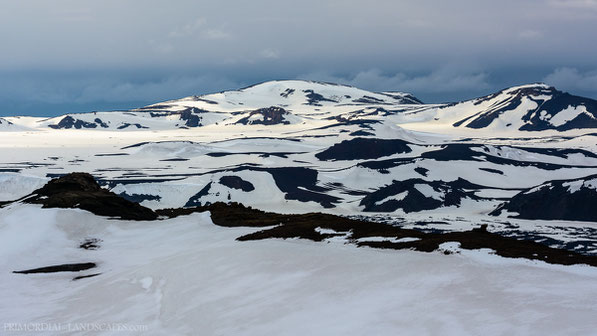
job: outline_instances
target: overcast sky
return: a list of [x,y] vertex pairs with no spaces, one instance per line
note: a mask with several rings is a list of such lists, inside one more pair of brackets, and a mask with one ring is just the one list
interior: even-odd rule
[[542,81],[572,93],[597,98],[597,0],[366,0],[306,0],[296,1],[264,0],[221,0],[217,1],[185,0],[160,1],[152,0],[2,0],[0,7],[0,115],[53,115],[68,112],[131,108],[163,100],[236,88],[271,79],[306,79],[332,81],[372,90],[397,90],[410,92],[426,102],[456,101],[483,95],[512,85]]

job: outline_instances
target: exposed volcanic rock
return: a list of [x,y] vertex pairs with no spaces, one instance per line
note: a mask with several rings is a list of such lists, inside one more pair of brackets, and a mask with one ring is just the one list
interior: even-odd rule
[[48,266],[39,268],[25,270],[19,271],[13,271],[13,273],[22,274],[48,273],[65,272],[78,272],[96,267],[96,263],[89,262],[87,263],[65,264]]
[[353,132],[348,135],[356,137],[359,136],[375,136],[375,134],[373,133],[362,130],[358,130],[358,131]]
[[414,104],[418,105],[419,104],[423,104],[423,102],[411,94],[404,93],[398,92],[382,92],[381,94],[388,96],[400,101],[401,104]]
[[487,162],[498,165],[506,166],[510,165],[520,167],[534,167],[544,170],[556,170],[564,168],[586,168],[591,166],[572,165],[568,165],[564,163],[552,163],[540,161],[532,161],[521,159],[510,158],[509,155],[500,153],[499,151],[508,148],[514,150],[551,156],[559,158],[567,158],[573,155],[577,156],[581,155],[592,159],[596,154],[580,149],[550,149],[519,147],[493,146],[487,145],[451,143],[442,146],[434,150],[427,151],[423,153],[418,157],[410,158],[397,158],[360,162],[358,166],[377,170],[386,174],[388,169],[409,163],[413,163],[421,158],[444,162],[458,161]]
[[291,114],[281,107],[271,106],[272,107],[263,108],[252,111],[248,114],[250,115],[237,121],[237,124],[249,125],[253,124],[270,125],[286,124],[290,124],[290,121],[286,120],[285,116]]
[[109,125],[108,124],[103,122],[100,118],[95,118],[94,121],[97,124],[101,127],[104,128],[109,128]]
[[305,97],[309,100],[304,104],[306,105],[321,106],[321,102],[328,102],[337,103],[337,101],[332,99],[326,98],[322,95],[313,91],[313,90],[309,89],[307,90],[303,90],[304,94],[305,92]]
[[[592,99],[576,96],[550,88],[552,91],[552,98],[540,103],[540,107],[533,113],[526,114],[522,119],[529,122],[520,128],[520,130],[529,131],[539,131],[549,129],[555,129],[559,131],[564,131],[572,129],[591,128],[597,128],[597,101]],[[563,113],[568,109],[581,109],[585,111],[573,116],[571,115],[569,120],[564,119],[556,124],[555,121],[558,114]]]
[[133,193],[129,194],[125,192],[122,192],[117,195],[125,199],[136,203],[140,203],[146,201],[159,201],[161,200],[161,196],[157,195],[145,194],[135,194]]
[[[448,242],[458,242],[463,249],[490,248],[503,257],[524,258],[565,265],[582,263],[597,266],[597,256],[584,255],[571,251],[553,248],[536,242],[505,237],[494,233],[487,232],[486,225],[466,232],[428,233],[412,229],[405,229],[387,224],[351,219],[330,214],[312,213],[296,215],[269,213],[247,207],[237,203],[227,204],[219,202],[206,206],[189,208],[167,209],[153,211],[123,199],[112,193],[99,187],[91,175],[84,173],[73,173],[51,181],[23,201],[44,204],[44,207],[74,207],[89,210],[96,214],[118,217],[124,219],[139,219],[156,220],[160,216],[172,218],[197,212],[210,211],[212,221],[217,225],[227,227],[275,227],[238,237],[239,241],[273,238],[300,238],[321,241],[329,237],[343,236],[349,242],[362,246],[396,249],[411,249],[427,252],[438,250],[441,244]],[[81,263],[56,265],[19,271],[14,273],[76,272],[96,267],[96,263]],[[81,244],[81,248],[96,247],[98,241],[90,240],[90,244]],[[384,239],[363,240],[371,237]],[[573,189],[579,187],[572,184]]]
[[[468,128],[481,129],[487,127],[497,119],[501,118],[506,112],[518,110],[518,122],[522,121],[519,131],[541,131],[551,129],[562,131],[574,129],[591,128],[597,128],[597,100],[571,95],[543,84],[536,84],[503,90],[494,94],[474,100],[474,105],[479,105],[485,103],[491,103],[488,107],[454,123],[453,126],[457,127],[464,126]],[[449,108],[460,104],[451,104],[444,107]]]
[[[95,123],[88,122],[78,119],[76,119],[70,116],[66,116],[57,123],[59,124],[52,125],[48,125],[48,127],[55,129],[69,129],[73,128],[77,129],[86,128],[97,128],[99,124]],[[102,123],[100,119],[101,124],[103,124],[103,121]]]
[[149,128],[138,123],[131,124],[129,123],[123,123],[123,124],[117,127],[117,129],[123,129],[127,128],[131,126],[135,126],[138,129],[147,129]]
[[238,189],[243,191],[248,192],[255,190],[255,188],[252,183],[248,182],[237,176],[224,176],[220,178],[219,183],[230,188],[234,189]]
[[393,183],[378,190],[363,198],[360,203],[366,212],[392,212],[400,209],[407,213],[436,209],[440,207],[456,206],[460,206],[462,200],[466,198],[475,200],[479,199],[471,189],[475,189],[486,188],[481,186],[473,184],[460,178],[458,180],[450,182],[436,181],[427,181],[420,179],[410,179],[403,181],[393,181]]
[[500,170],[489,168],[479,168],[479,170],[480,170],[495,174],[504,175],[504,172]]
[[362,97],[357,99],[352,100],[352,102],[356,103],[371,104],[389,104],[384,101],[384,100],[369,96],[366,96],[366,95]]
[[289,88],[284,91],[285,92],[280,93],[280,96],[286,98],[287,98],[295,92],[295,89],[293,89]]
[[[424,252],[430,252],[438,250],[441,244],[448,242],[458,242],[463,249],[475,249],[488,248],[494,250],[496,254],[504,257],[540,260],[549,263],[568,265],[575,264],[585,264],[597,266],[597,256],[588,256],[571,251],[553,248],[536,242],[506,237],[486,231],[486,224],[472,231],[440,233],[426,233],[412,229],[405,229],[387,224],[357,220],[328,214],[314,213],[295,215],[288,215],[265,212],[235,203],[230,204],[216,203],[206,207],[158,210],[157,213],[171,218],[196,212],[210,211],[212,221],[217,225],[227,227],[275,227],[241,236],[236,240],[245,241],[278,238],[299,238],[318,241],[343,235],[347,241],[362,246],[390,249],[412,249]],[[365,241],[371,237],[388,239],[380,241]],[[402,238],[414,238],[401,242],[394,240]],[[320,230],[325,229],[330,232]]]
[[[203,205],[204,203],[202,203],[201,198],[205,196],[208,196],[212,185],[212,182],[210,182],[198,192],[198,193],[194,195],[186,202],[185,207],[194,207]],[[209,204],[211,202],[204,202],[206,203],[204,204]]]
[[414,169],[414,171],[421,175],[426,177],[428,174],[429,170],[423,167],[418,167]]
[[332,208],[341,200],[337,197],[326,194],[327,189],[317,185],[318,170],[301,167],[284,167],[282,168],[261,168],[261,170],[266,171],[272,175],[278,188],[286,194],[284,198],[304,202],[313,201],[319,203],[325,208]]
[[325,161],[340,160],[351,160],[374,159],[395,154],[408,153],[412,151],[408,145],[409,143],[400,139],[386,139],[364,138],[359,137],[353,139],[341,141],[341,143],[335,144],[327,149],[315,155],[318,159]]
[[489,214],[496,216],[505,211],[516,213],[518,214],[513,217],[525,219],[568,220],[588,221],[597,222],[597,207],[594,206],[597,199],[597,174],[580,179],[551,181],[536,187],[521,192],[500,206]]
[[[236,168],[225,170],[233,173],[243,171],[255,171],[266,172],[272,175],[276,185],[285,195],[285,199],[303,202],[316,202],[325,208],[333,208],[341,199],[326,193],[330,189],[317,185],[319,171],[304,167],[284,167],[268,168],[249,166],[242,166]],[[200,191],[189,199],[184,207],[191,207],[214,203],[213,198],[210,201],[210,190],[213,182],[210,182]],[[216,200],[222,200],[217,198],[218,194],[215,194]]]
[[185,125],[189,127],[197,127],[202,126],[201,121],[201,117],[196,114],[197,110],[198,109],[192,108],[188,108],[181,112],[180,113],[180,119],[185,121]]
[[23,202],[35,204],[42,204],[44,208],[77,208],[89,211],[97,215],[115,217],[130,220],[152,220],[158,217],[153,211],[138,204],[127,200],[105,189],[102,189],[91,175],[86,173],[72,173],[56,179],[51,180],[43,187],[33,192],[31,195],[24,198]]

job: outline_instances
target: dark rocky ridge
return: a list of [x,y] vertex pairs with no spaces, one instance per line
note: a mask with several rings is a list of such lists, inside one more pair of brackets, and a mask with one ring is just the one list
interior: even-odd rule
[[[460,178],[452,182],[434,181],[427,181],[420,179],[410,179],[402,181],[398,181],[394,180],[390,185],[383,187],[363,198],[359,205],[364,206],[364,211],[369,212],[392,212],[400,209],[407,213],[435,209],[441,207],[460,206],[463,199],[479,200],[472,190],[486,188],[482,186],[473,184]],[[422,185],[433,190],[432,192],[442,195],[438,198],[429,197],[425,195],[415,187],[418,185]],[[400,199],[388,199],[398,195],[405,195]]]
[[[317,185],[318,170],[302,167],[285,167],[267,168],[248,165],[243,165],[238,167],[230,169],[212,171],[209,173],[227,172],[232,173],[244,171],[255,171],[266,172],[272,175],[276,185],[285,195],[285,199],[306,202],[312,201],[320,204],[325,208],[332,208],[341,200],[337,197],[326,194],[327,188]],[[191,197],[185,205],[187,207],[206,205],[212,202],[202,200],[203,197],[209,195],[212,182],[210,182],[198,193]]]
[[332,99],[326,98],[322,95],[313,91],[314,90],[308,89],[308,90],[303,90],[304,94],[305,92],[305,97],[309,100],[304,104],[307,105],[318,106],[322,106],[321,102],[327,102],[338,103],[338,101]]
[[419,104],[423,104],[423,102],[411,94],[398,93],[390,92],[382,92],[381,94],[391,97],[398,100],[401,100],[401,104],[414,104],[418,105]]
[[345,140],[332,146],[321,152],[314,155],[319,159],[324,161],[341,160],[351,160],[374,159],[395,154],[408,153],[412,151],[408,145],[409,143],[400,139],[387,139],[365,138],[358,137],[349,140]]
[[[328,214],[312,213],[298,215],[269,213],[247,207],[237,203],[228,204],[216,203],[206,207],[158,210],[157,213],[171,218],[196,212],[210,211],[212,220],[217,225],[227,227],[274,227],[239,237],[238,241],[245,241],[275,238],[298,238],[316,241],[322,241],[328,238],[347,235],[346,240],[359,246],[399,250],[408,249],[424,252],[432,252],[438,250],[440,244],[448,242],[459,242],[462,249],[475,249],[488,248],[494,250],[497,255],[510,258],[524,258],[534,260],[539,260],[549,263],[566,265],[581,264],[597,266],[597,256],[582,255],[573,251],[553,248],[536,242],[505,237],[495,233],[488,232],[485,225],[471,231],[440,233],[427,233],[412,229],[405,229],[387,224],[352,219]],[[374,242],[358,242],[359,239],[368,237],[387,237],[388,241]],[[396,238],[416,238],[419,240],[401,243],[389,241]],[[317,228],[331,229],[338,233],[321,233]]]
[[237,176],[222,176],[219,181],[219,183],[229,188],[241,190],[245,192],[249,192],[255,190],[255,188],[252,183],[248,182]]
[[152,220],[157,219],[157,215],[153,211],[138,204],[127,200],[105,189],[102,189],[93,177],[87,173],[72,173],[50,181],[43,187],[33,192],[30,196],[26,196],[22,201],[26,203],[36,204],[40,204],[45,208],[77,208],[89,211],[97,215],[113,217],[129,220]]
[[[272,106],[271,107],[263,108],[252,111],[249,114],[249,116],[242,118],[236,122],[237,124],[250,125],[258,125],[256,124],[267,125],[290,124],[290,122],[283,117],[291,113],[280,107]],[[262,116],[263,120],[251,120],[251,116],[252,117],[256,115]]]
[[[581,179],[551,181],[540,186],[522,191],[490,213],[490,215],[497,216],[505,211],[518,213],[514,218],[531,219],[558,220],[586,221],[597,222],[597,207],[594,206],[597,199],[597,189],[587,187],[584,183],[588,181],[597,179],[597,175],[592,175]],[[569,183],[577,183],[584,185],[577,190],[571,192]]]
[[[190,208],[166,209],[153,211],[132,202],[127,201],[108,191],[100,188],[91,175],[84,173],[72,173],[51,181],[31,195],[21,201],[42,204],[46,207],[78,208],[90,211],[96,214],[127,219],[138,219],[157,220],[159,216],[171,218],[196,212],[210,211],[212,220],[217,225],[227,227],[273,227],[239,237],[240,241],[274,238],[300,238],[319,241],[336,236],[345,236],[348,241],[357,245],[378,248],[401,249],[412,249],[425,252],[437,251],[440,244],[447,242],[458,242],[463,249],[490,248],[497,254],[506,257],[539,260],[550,263],[567,265],[576,264],[585,264],[597,266],[597,256],[584,255],[571,251],[553,248],[536,242],[511,238],[488,232],[485,225],[480,228],[465,232],[427,233],[412,229],[405,229],[387,224],[347,218],[329,214],[311,213],[298,215],[269,213],[247,207],[237,203],[228,204],[220,203]],[[16,272],[23,273],[36,273],[70,271],[76,271],[95,267],[94,263],[58,265]],[[389,241],[358,241],[368,237],[386,237]],[[419,240],[406,242],[393,242],[389,240],[411,237]],[[321,233],[318,228],[333,230],[337,233]]]
[[[561,164],[538,161],[523,161],[492,153],[490,147],[494,147],[497,149],[502,149],[509,146],[497,146],[459,143],[451,143],[441,146],[434,150],[424,152],[418,157],[414,157],[386,159],[360,162],[357,166],[378,170],[386,173],[388,169],[404,164],[417,162],[421,159],[429,159],[437,161],[446,162],[459,160],[461,161],[486,162],[502,166],[535,167],[544,170],[555,170],[563,168],[588,168],[593,166],[585,166]],[[510,147],[510,148],[527,152],[562,158],[566,158],[570,155],[577,154],[592,158],[596,155],[583,149],[550,149],[519,147]]]
[[131,126],[135,126],[138,129],[147,129],[149,128],[138,123],[131,124],[129,123],[124,123],[117,127],[117,129],[122,130],[120,129],[125,129]]
[[59,121],[57,124],[47,126],[54,129],[69,129],[73,128],[77,129],[86,128],[96,128],[99,126],[103,128],[110,127],[100,119],[96,118],[93,123],[84,121],[79,119],[76,119],[71,116],[66,116]]
[[31,269],[19,271],[13,271],[13,273],[22,274],[50,273],[63,272],[78,272],[96,267],[96,263],[89,262],[87,263],[65,264],[49,266]]
[[[455,128],[463,125],[468,128],[480,129],[488,126],[503,113],[518,108],[523,102],[523,98],[527,98],[537,103],[537,108],[526,112],[519,117],[526,123],[518,129],[524,131],[540,131],[552,129],[560,131],[565,131],[573,129],[593,128],[597,128],[597,100],[572,95],[568,93],[560,91],[552,87],[547,87],[538,84],[534,86],[523,87],[513,91],[506,93],[508,89],[474,100],[474,106],[496,98],[503,94],[508,96],[503,100],[493,104],[486,109],[480,111],[453,124]],[[549,118],[542,117],[541,112],[545,110],[545,115],[551,115],[552,117],[569,107],[585,107],[588,114],[583,113],[564,123],[556,126],[549,122]],[[445,108],[457,105],[455,104],[450,104],[443,107]]]

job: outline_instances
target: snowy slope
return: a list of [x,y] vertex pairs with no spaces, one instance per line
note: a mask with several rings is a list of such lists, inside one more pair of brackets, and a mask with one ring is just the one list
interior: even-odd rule
[[[89,172],[106,189],[152,209],[191,207],[220,202],[238,202],[259,209],[281,213],[323,212],[378,221],[426,232],[465,231],[485,223],[493,233],[590,255],[597,255],[597,218],[593,210],[597,182],[597,133],[592,122],[593,100],[567,95],[544,85],[519,86],[475,100],[453,104],[425,105],[409,94],[392,92],[374,93],[347,86],[305,81],[271,81],[235,91],[172,100],[128,111],[70,114],[52,118],[12,117],[0,118],[0,291],[0,316],[13,323],[121,323],[144,326],[150,334],[195,334],[199,328],[206,335],[239,334],[397,334],[508,334],[545,335],[591,334],[595,328],[595,284],[596,275],[592,267],[547,265],[543,263],[501,258],[486,250],[462,250],[450,243],[433,253],[358,248],[331,237],[322,244],[293,239],[240,242],[235,238],[253,231],[247,228],[217,228],[206,213],[150,222],[132,222],[101,217],[76,209],[41,209],[39,205],[3,204],[34,192],[51,178],[74,172]],[[14,274],[10,272],[51,265],[95,262],[97,267],[76,273]]]
[[[206,212],[159,222],[131,222],[102,218],[80,210],[44,209],[31,205],[16,205],[0,210],[0,247],[3,257],[0,261],[0,316],[11,324],[2,333],[8,335],[29,334],[18,329],[38,326],[43,334],[111,335],[117,334],[184,335],[321,335],[394,335],[398,334],[487,335],[519,334],[532,335],[588,335],[594,332],[596,308],[593,293],[597,274],[594,268],[583,266],[559,266],[517,259],[505,259],[483,250],[469,251],[450,246],[444,248],[458,252],[448,256],[441,252],[427,253],[360,248],[331,241],[327,243],[273,240],[239,242],[234,238],[250,232],[251,228],[226,228],[215,226]],[[11,271],[49,265],[92,261],[98,266],[87,271],[38,274],[15,274]],[[94,249],[78,248],[82,243],[94,241]],[[132,328],[117,332],[107,328]],[[76,276],[93,276],[73,280]]]
[[105,130],[157,130],[199,127],[224,122],[228,124],[260,124],[264,117],[264,110],[281,109],[284,115],[282,124],[289,124],[301,122],[303,117],[318,120],[335,116],[345,112],[359,113],[361,109],[387,107],[395,108],[397,107],[408,108],[421,102],[410,94],[398,92],[375,93],[348,86],[317,82],[303,81],[272,81],[238,90],[200,96],[194,96],[159,103],[128,111],[98,112],[69,114],[53,118],[38,118],[32,122],[31,118],[11,118],[3,123],[25,124],[29,127],[44,129],[82,129]]
[[487,129],[493,132],[511,130],[534,132],[548,130],[566,131],[576,129],[591,129],[597,128],[597,101],[587,98],[571,95],[544,84],[531,84],[506,89],[491,95],[471,100],[430,109],[423,112],[429,122],[451,124],[454,128]]
[[579,179],[552,181],[521,192],[503,204],[490,214],[495,215],[499,215],[503,212],[510,213],[515,213],[517,218],[534,219],[562,219],[597,222],[597,211],[593,204],[597,198],[597,174]]
[[[26,127],[37,132],[0,132],[2,157],[0,173],[25,174],[45,179],[76,171],[90,172],[107,187],[128,198],[153,208],[190,206],[233,201],[272,211],[300,212],[319,211],[358,215],[388,213],[400,216],[432,212],[462,215],[486,215],[521,191],[556,180],[575,179],[597,174],[597,143],[594,130],[590,129],[562,133],[556,129],[533,132],[521,129],[535,120],[528,107],[541,101],[542,108],[578,103],[576,109],[591,106],[589,100],[567,95],[547,86],[536,84],[511,88],[473,101],[441,106],[424,105],[408,94],[392,92],[374,93],[347,86],[307,81],[271,81],[239,90],[173,100],[129,111],[74,114],[46,119],[22,117],[4,118],[13,127]],[[25,195],[30,189],[4,183],[1,202]],[[551,112],[543,125],[571,125],[576,119],[564,116],[567,110],[560,113]],[[417,125],[426,125],[426,133],[416,129]],[[505,130],[514,127],[514,133]]]

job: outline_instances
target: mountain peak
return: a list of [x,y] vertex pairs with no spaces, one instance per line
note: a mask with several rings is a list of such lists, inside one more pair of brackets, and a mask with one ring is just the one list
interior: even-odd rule
[[554,130],[565,131],[573,129],[592,128],[597,128],[597,101],[591,99],[568,94],[544,83],[533,83],[508,88],[493,94],[457,104],[447,105],[446,110],[454,109],[462,110],[462,106],[472,105],[472,108],[466,109],[467,114],[460,114],[461,118],[452,124],[453,126],[477,129],[488,128],[501,128],[524,131],[533,131]]

